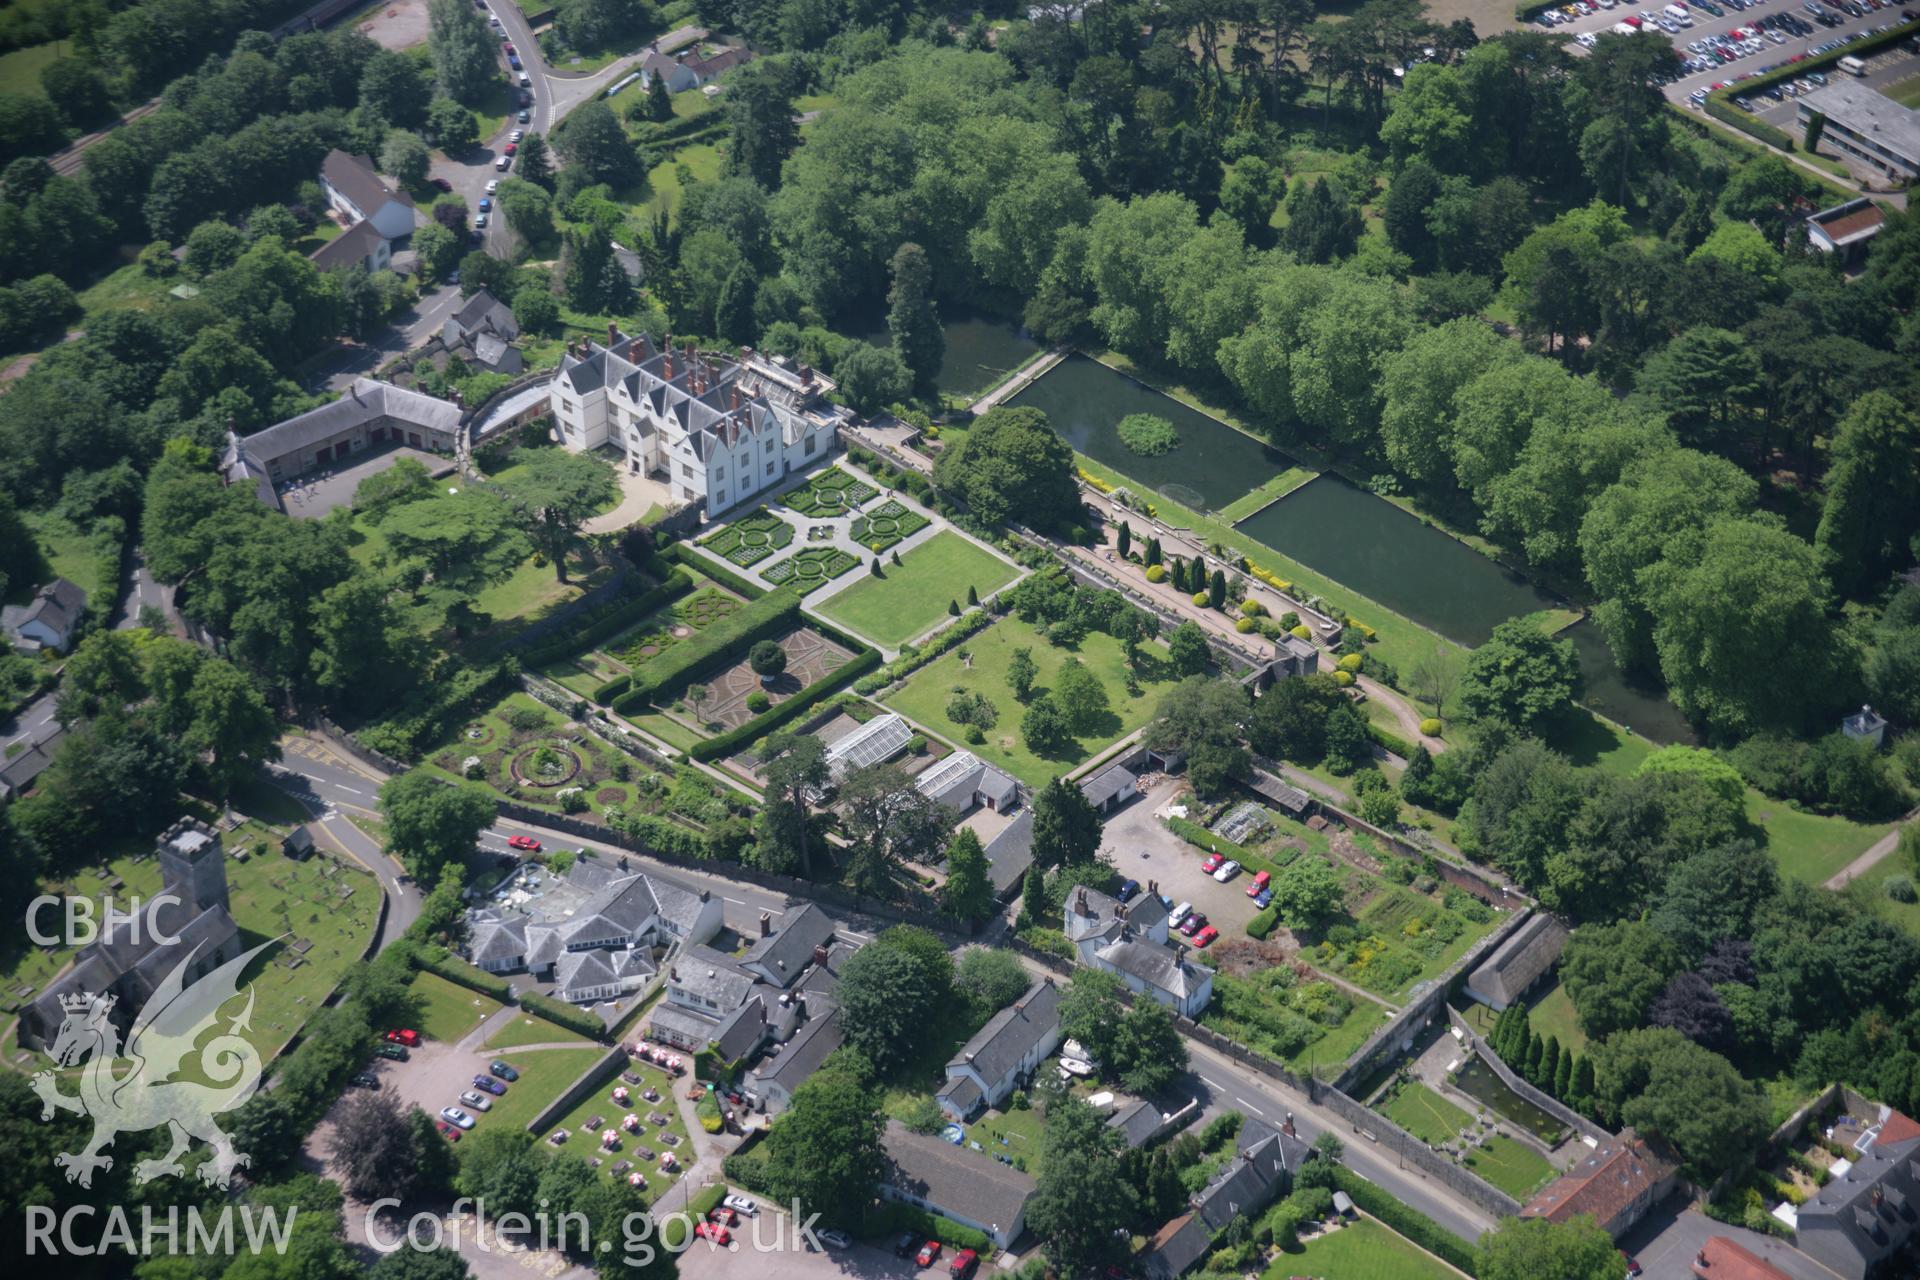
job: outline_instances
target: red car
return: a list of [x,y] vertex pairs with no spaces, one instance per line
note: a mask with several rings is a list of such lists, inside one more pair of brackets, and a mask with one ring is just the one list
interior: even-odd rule
[[1266,889],[1271,879],[1271,874],[1264,870],[1256,873],[1245,894],[1250,898],[1258,897],[1261,892]]
[[1218,931],[1214,926],[1208,925],[1197,932],[1193,939],[1193,945],[1197,948],[1204,948],[1218,937]]
[[727,1228],[714,1223],[706,1222],[700,1222],[695,1225],[694,1232],[697,1237],[706,1239],[716,1246],[725,1247],[731,1243],[731,1234]]
[[1626,1267],[1628,1277],[1638,1277],[1642,1275],[1642,1269],[1641,1264],[1624,1250],[1619,1250]]
[[504,51],[507,55],[511,56],[517,54],[514,45],[510,42],[507,43],[503,45]]
[[517,152],[518,143],[508,142],[504,148],[504,153],[509,156],[515,155]]
[[449,1123],[439,1121],[436,1126],[438,1130],[449,1142],[456,1143],[461,1139],[461,1132]]
[[940,1242],[930,1240],[923,1245],[916,1256],[917,1265],[924,1267],[932,1265],[938,1258],[943,1250]]
[[950,1274],[960,1280],[966,1280],[974,1274],[978,1264],[978,1255],[973,1249],[966,1249],[955,1255],[950,1263]]
[[739,1221],[738,1214],[733,1210],[724,1206],[720,1206],[711,1211],[708,1216],[709,1221],[722,1226],[729,1227],[737,1226]]
[[410,1029],[395,1029],[386,1033],[385,1038],[388,1042],[399,1044],[409,1047],[417,1047],[422,1039],[417,1031]]
[[1210,875],[1227,860],[1224,856],[1216,852],[1209,855],[1203,864],[1203,871]]
[[510,848],[528,852],[540,852],[542,848],[541,842],[529,836],[516,835],[508,838],[507,842]]

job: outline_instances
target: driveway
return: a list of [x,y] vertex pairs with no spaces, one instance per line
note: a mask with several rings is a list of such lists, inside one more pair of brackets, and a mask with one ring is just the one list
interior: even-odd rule
[[1245,892],[1250,877],[1244,872],[1222,885],[1200,869],[1207,854],[1173,833],[1160,818],[1161,811],[1187,788],[1183,782],[1165,778],[1113,816],[1104,826],[1102,848],[1122,876],[1138,880],[1144,888],[1150,879],[1158,882],[1160,892],[1175,902],[1192,902],[1224,936],[1242,936],[1256,909]]

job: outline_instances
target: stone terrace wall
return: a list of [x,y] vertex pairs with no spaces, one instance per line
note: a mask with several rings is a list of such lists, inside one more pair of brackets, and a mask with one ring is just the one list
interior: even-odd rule
[[1447,1012],[1452,1025],[1460,1030],[1466,1040],[1476,1051],[1500,1080],[1521,1097],[1585,1136],[1604,1141],[1612,1136],[1603,1127],[1581,1115],[1524,1079],[1508,1067],[1484,1040],[1478,1036],[1457,1011],[1449,1007]]

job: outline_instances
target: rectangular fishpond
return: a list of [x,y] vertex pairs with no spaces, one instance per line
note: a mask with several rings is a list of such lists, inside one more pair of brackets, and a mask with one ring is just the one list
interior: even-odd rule
[[1479,1102],[1504,1120],[1530,1133],[1550,1146],[1556,1145],[1567,1132],[1568,1126],[1541,1108],[1527,1101],[1512,1090],[1477,1056],[1448,1078],[1454,1088]]
[[[997,385],[1042,348],[1025,328],[990,314],[943,302],[939,307],[945,345],[942,364],[935,378],[936,389],[944,395],[975,397]],[[891,339],[883,316],[864,318],[858,337],[877,346],[889,346]]]

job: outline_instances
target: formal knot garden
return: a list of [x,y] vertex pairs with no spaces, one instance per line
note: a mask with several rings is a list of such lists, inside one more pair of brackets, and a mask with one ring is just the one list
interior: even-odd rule
[[860,562],[851,554],[837,547],[809,547],[761,572],[760,576],[773,586],[790,586],[805,594],[858,567]]
[[848,515],[879,494],[876,488],[836,467],[831,467],[812,475],[805,484],[789,492],[782,500],[786,506],[806,516],[829,517]]
[[931,522],[895,499],[889,499],[871,511],[854,519],[850,527],[849,537],[876,553],[885,551],[897,543],[928,526]]
[[793,526],[763,507],[752,513],[734,520],[718,532],[702,540],[700,544],[714,553],[743,568],[755,565],[789,546],[796,536]]

